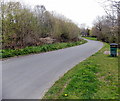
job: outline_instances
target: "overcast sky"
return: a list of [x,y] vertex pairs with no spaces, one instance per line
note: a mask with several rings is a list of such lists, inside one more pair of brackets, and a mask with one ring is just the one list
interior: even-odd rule
[[88,26],[91,27],[94,20],[98,15],[101,16],[105,14],[105,13],[102,7],[98,4],[96,0],[6,0],[9,1],[19,1],[25,4],[33,6],[36,5],[44,5],[48,11],[56,11],[56,12],[61,14],[65,16],[70,19],[76,23],[80,25],[80,24],[84,23]]

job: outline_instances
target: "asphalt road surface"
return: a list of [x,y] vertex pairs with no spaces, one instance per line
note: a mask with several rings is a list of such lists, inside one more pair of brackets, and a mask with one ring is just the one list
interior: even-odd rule
[[2,98],[5,99],[40,99],[48,89],[49,88],[51,87],[54,82],[60,78],[60,77],[74,66],[85,59],[93,54],[102,48],[103,44],[102,42],[94,41],[90,41],[89,39],[88,43],[82,45],[64,49],[59,50],[50,52],[43,53],[32,55],[26,56],[22,56],[18,58],[13,58],[2,61]]

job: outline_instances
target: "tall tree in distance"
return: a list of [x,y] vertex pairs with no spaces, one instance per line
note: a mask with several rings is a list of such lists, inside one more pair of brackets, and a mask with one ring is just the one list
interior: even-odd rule
[[[93,32],[97,32],[96,31],[100,33],[97,33],[98,39],[108,42],[111,42],[109,43],[114,42],[119,43],[119,38],[118,38],[120,31],[119,29],[120,27],[119,23],[120,25],[119,16],[120,12],[119,3],[120,3],[119,1],[111,0],[97,0],[102,7],[103,7],[105,12],[106,12],[106,15],[102,17],[96,18],[96,21],[94,23]],[[101,25],[101,29],[100,27]]]

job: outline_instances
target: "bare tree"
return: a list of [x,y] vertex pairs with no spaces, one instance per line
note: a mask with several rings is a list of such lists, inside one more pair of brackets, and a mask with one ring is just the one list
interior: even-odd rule
[[109,20],[111,24],[111,28],[110,33],[114,36],[116,36],[116,32],[118,37],[117,38],[118,41],[116,42],[120,43],[119,38],[118,38],[120,35],[120,28],[119,30],[120,26],[120,19],[119,21],[120,17],[119,18],[120,14],[120,1],[112,0],[97,0],[99,3],[104,9],[107,15],[107,18],[111,19]]

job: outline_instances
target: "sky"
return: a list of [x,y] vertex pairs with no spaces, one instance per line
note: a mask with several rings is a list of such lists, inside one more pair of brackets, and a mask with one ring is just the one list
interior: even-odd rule
[[48,11],[54,11],[58,13],[63,15],[69,19],[70,19],[77,24],[80,25],[84,23],[87,27],[92,27],[93,21],[97,18],[95,17],[105,15],[105,11],[104,10],[101,6],[97,1],[98,0],[6,0],[9,1],[18,1],[23,2],[21,3],[34,7],[32,6],[39,5],[44,5]]

